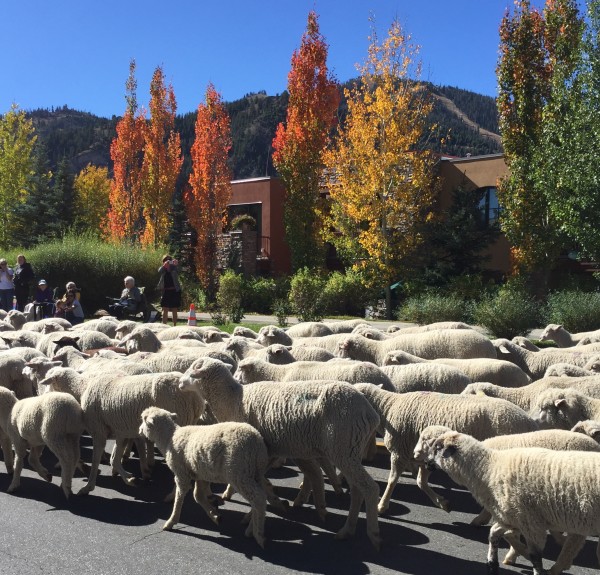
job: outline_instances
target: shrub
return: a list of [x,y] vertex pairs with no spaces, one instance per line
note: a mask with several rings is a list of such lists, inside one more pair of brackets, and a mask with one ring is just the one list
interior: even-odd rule
[[475,304],[473,312],[473,322],[486,328],[493,337],[512,339],[516,335],[525,335],[532,329],[540,326],[542,319],[542,306],[529,295],[527,291],[519,287],[504,286],[495,294],[485,296],[479,303]]
[[300,321],[319,321],[323,319],[325,312],[325,307],[324,290],[326,283],[319,272],[312,271],[307,268],[302,268],[291,278],[288,299],[295,313]]
[[445,295],[434,293],[430,293],[408,298],[398,311],[397,319],[402,320],[411,321],[423,325],[440,321],[469,321],[469,305],[465,300],[456,295]]
[[244,308],[250,311],[266,314],[270,313],[274,302],[277,297],[279,289],[276,281],[272,278],[260,278],[251,278],[244,283],[243,300],[242,304]]
[[277,317],[278,325],[280,327],[286,327],[288,324],[288,318],[291,313],[291,306],[288,300],[281,298],[277,298],[273,303],[271,312]]
[[358,274],[349,271],[345,274],[338,272],[334,272],[329,276],[325,285],[323,296],[325,307],[328,313],[339,315],[351,315],[363,317],[365,307],[372,298],[372,294],[367,290]]
[[216,297],[218,306],[231,322],[235,323],[239,323],[244,316],[242,305],[243,283],[243,277],[230,270],[226,270],[220,278],[218,291]]
[[545,312],[545,319],[546,323],[562,324],[564,328],[571,332],[592,331],[600,328],[600,293],[596,292],[568,291],[552,292],[548,297]]

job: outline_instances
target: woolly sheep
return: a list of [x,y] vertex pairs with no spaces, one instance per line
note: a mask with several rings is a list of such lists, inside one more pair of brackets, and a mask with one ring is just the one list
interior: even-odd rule
[[6,320],[13,326],[15,330],[20,330],[27,321],[26,315],[22,312],[18,310],[10,310],[6,316]]
[[111,316],[108,316],[87,321],[73,326],[73,331],[97,331],[102,333],[111,339],[115,339],[117,328],[119,325],[119,320]]
[[457,394],[461,392],[471,383],[471,379],[461,371],[451,366],[441,364],[419,363],[419,364],[385,366],[380,368],[390,379],[396,392],[401,393],[416,391],[432,391]]
[[600,388],[597,377],[574,378],[565,377],[561,378],[551,377],[538,380],[526,386],[519,388],[507,388],[484,382],[476,382],[468,385],[462,393],[464,395],[483,395],[491,397],[504,399],[513,403],[526,411],[530,410],[540,394],[551,388],[562,388],[573,387],[586,394],[600,397]]
[[[318,337],[296,338],[292,344],[292,355],[295,349],[301,347],[318,347],[324,349],[332,354],[336,354],[338,349],[339,343],[348,337],[348,333],[341,333]],[[290,345],[283,342],[270,342],[265,345],[271,345],[275,343],[281,343],[284,345]]]
[[91,330],[80,330],[76,332],[78,337],[77,342],[78,347],[83,351],[110,347],[115,345],[115,340],[111,339],[108,335],[99,331]]
[[26,366],[27,361],[15,355],[8,353],[0,354],[0,386],[12,390],[18,399],[34,396],[33,386],[31,380],[23,372]]
[[[266,347],[271,344],[280,343],[284,345],[293,345],[293,339],[280,327],[272,325],[268,325],[260,328],[257,338],[257,342]],[[311,338],[315,340],[319,338]]]
[[98,375],[89,382],[81,398],[85,426],[93,440],[93,456],[92,467],[87,484],[80,490],[79,494],[87,494],[95,488],[98,469],[107,439],[115,436],[116,442],[111,461],[115,470],[127,484],[133,484],[133,476],[124,469],[121,462],[126,439],[139,437],[139,424],[142,411],[151,406],[160,407],[176,413],[182,426],[196,423],[204,411],[204,403],[200,397],[181,393],[178,387],[181,372],[126,376],[109,380]]
[[71,346],[80,349],[78,345],[79,335],[75,335],[65,332],[56,332],[43,335],[36,346],[36,348],[50,358],[59,348],[66,346]]
[[498,357],[514,363],[518,366],[534,380],[542,378],[546,370],[550,365],[558,363],[569,363],[583,367],[594,355],[592,352],[588,353],[575,353],[567,351],[559,351],[552,353],[533,352],[523,348],[506,339],[497,339],[493,341],[493,345],[498,352]]
[[[384,439],[384,443],[390,454],[390,472],[386,489],[378,505],[378,513],[384,513],[388,508],[393,491],[400,475],[412,462],[414,449],[421,431],[430,424],[443,425],[456,429],[468,431],[482,439],[502,434],[520,433],[535,430],[539,427],[524,411],[507,401],[494,399],[429,392],[414,392],[399,394],[385,391],[371,384],[364,383],[355,385],[366,397],[379,415]],[[446,500],[420,485],[436,505],[449,512],[449,506]]]
[[41,332],[19,330],[12,332],[4,332],[0,334],[0,340],[7,344],[10,348],[26,347],[35,348],[43,336]]
[[238,361],[252,355],[255,350],[265,350],[264,346],[251,339],[248,339],[244,337],[233,335],[225,344],[223,350],[232,354]]
[[365,324],[365,321],[362,319],[354,319],[350,320],[328,320],[324,322],[330,330],[332,334],[346,333],[350,333],[353,329],[359,325]]
[[[158,339],[163,342],[171,340],[178,339],[182,332],[193,331],[197,333],[202,337],[206,333],[211,331],[222,332],[215,326],[174,326],[155,332]],[[148,329],[148,326],[143,326]]]
[[312,459],[324,456],[341,471],[350,486],[351,502],[347,522],[335,536],[339,539],[345,539],[354,534],[360,505],[365,500],[367,520],[367,533],[374,546],[379,550],[380,540],[376,507],[378,494],[377,485],[361,464],[362,456],[379,423],[379,417],[364,397],[349,384],[336,382],[288,382],[284,383],[262,382],[244,386],[235,381],[224,364],[208,358],[200,361],[197,369],[186,372],[179,381],[181,389],[195,392],[204,398],[218,421],[244,421],[255,427],[263,436],[271,458],[294,457],[311,485],[316,506],[324,511],[325,506],[322,474]]
[[383,373],[381,369],[367,362],[297,362],[287,365],[279,365],[266,362],[254,357],[250,357],[238,362],[238,368],[234,375],[243,384],[247,384],[262,381],[304,381],[328,379],[332,380],[343,381],[350,383],[369,382],[382,385],[387,390],[394,390],[392,383],[387,375]]
[[571,430],[571,431],[584,434],[588,436],[599,443],[600,443],[600,421],[592,420],[584,420],[578,422]]
[[[482,506],[490,511],[497,522],[491,527],[489,539],[491,549],[488,553],[488,572],[498,574],[497,554],[499,538],[508,533],[513,537],[510,541],[518,552],[527,552],[534,568],[533,575],[543,575],[542,561],[547,531],[564,532],[568,534],[557,560],[549,573],[557,575],[570,566],[574,557],[584,544],[586,535],[599,535],[600,528],[600,459],[596,453],[563,451],[534,448],[519,448],[504,450],[490,449],[468,435],[448,431],[434,442],[432,460],[456,482],[465,486]],[[528,546],[525,550],[519,540],[519,534],[525,538]]]
[[539,337],[542,340],[554,340],[558,346],[562,348],[566,348],[574,346],[582,339],[588,337],[595,337],[600,336],[600,330],[588,331],[589,332],[570,333],[560,324],[548,324]]
[[531,351],[545,353],[559,353],[570,352],[574,353],[595,352],[600,351],[600,342],[585,341],[590,338],[585,338],[585,340],[580,341],[576,346],[563,348],[559,347],[544,347],[540,348],[527,338],[522,336],[514,336],[511,341],[523,348]]
[[37,397],[31,397],[20,400],[10,391],[0,387],[0,422],[15,449],[14,472],[12,481],[8,488],[8,492],[13,493],[20,485],[20,478],[24,460],[29,448],[29,463],[45,481],[52,481],[52,475],[44,468],[39,459],[44,446],[48,447],[58,459],[61,467],[61,487],[66,497],[70,497],[73,474],[80,458],[79,441],[83,428],[83,414],[80,406],[71,395],[63,393],[50,393]]
[[535,420],[539,422],[540,427],[549,428],[572,429],[579,421],[600,419],[600,400],[596,391],[596,397],[591,397],[574,388],[549,388],[538,396],[532,405],[530,412]]
[[128,353],[133,353],[140,351],[158,352],[164,349],[169,349],[191,347],[198,349],[204,346],[202,342],[194,340],[170,339],[164,341],[159,339],[156,333],[144,326],[139,326],[121,340],[118,345],[126,348]]
[[322,322],[318,322],[301,322],[288,328],[286,334],[292,338],[303,337],[319,337],[332,334],[333,332],[330,326]]
[[422,333],[400,336],[389,340],[381,341],[370,340],[358,335],[347,336],[338,346],[338,356],[366,361],[370,361],[378,365],[382,365],[388,351],[403,350],[424,359],[434,359],[442,357],[465,358],[483,357],[496,358],[496,352],[490,340],[474,330],[435,330]]
[[599,375],[594,371],[568,363],[557,363],[549,366],[544,374],[544,378],[549,377],[579,377],[594,376]]
[[0,332],[7,332],[7,331],[11,332],[15,331],[15,328],[10,322],[6,321],[0,320]]
[[172,349],[154,353],[146,357],[138,363],[156,373],[163,372],[178,371],[183,373],[198,359],[204,357],[210,357],[221,361],[227,364],[232,372],[236,371],[238,363],[228,352],[213,350],[209,348],[196,348],[188,350],[180,349],[176,350]]
[[428,331],[443,329],[474,329],[474,327],[462,322],[446,321],[434,322],[430,324],[419,326],[409,326],[393,325],[387,328],[387,332],[392,334],[400,332],[404,335],[407,334],[422,333]]
[[246,338],[254,340],[258,338],[258,333],[251,329],[243,326],[236,326],[232,332],[232,336],[237,336]]
[[57,351],[51,359],[55,362],[59,361],[63,367],[70,367],[81,373],[90,374],[93,372],[105,372],[109,373],[115,371],[123,372],[128,375],[134,375],[154,372],[150,368],[138,362],[130,361],[127,357],[120,354],[115,354],[112,358],[106,357],[106,353],[111,350],[101,350],[91,358],[88,353],[82,352],[71,347],[67,346]]
[[290,347],[279,344],[273,344],[256,353],[256,356],[270,363],[279,364],[283,364],[292,363],[298,361],[315,361],[322,362],[329,361],[335,358],[333,354],[322,348],[317,347],[303,346]]
[[507,361],[488,358],[478,358],[464,359],[442,358],[431,360],[426,360],[403,351],[398,350],[387,353],[384,360],[384,365],[400,365],[429,362],[452,366],[467,375],[471,381],[484,381],[507,387],[520,387],[529,384],[532,380],[515,364]]
[[30,347],[9,347],[8,349],[4,349],[0,351],[0,357],[8,356],[20,358],[26,361],[30,361],[32,359],[38,357],[47,358],[42,352]]
[[226,422],[205,426],[190,426],[180,427],[176,422],[175,414],[155,407],[149,407],[142,412],[139,433],[158,447],[175,477],[176,491],[173,510],[163,529],[169,530],[179,521],[184,499],[192,482],[196,482],[194,497],[214,523],[219,524],[219,516],[206,497],[210,482],[224,482],[232,485],[251,505],[251,520],[245,536],[253,536],[260,546],[264,547],[264,526],[267,495],[264,476],[268,463],[268,452],[262,437],[253,427],[246,423]]
[[45,318],[43,319],[31,322],[27,322],[20,328],[24,330],[35,331],[46,333],[49,333],[53,331],[62,331],[71,329],[72,327],[71,323],[64,319],[60,318]]

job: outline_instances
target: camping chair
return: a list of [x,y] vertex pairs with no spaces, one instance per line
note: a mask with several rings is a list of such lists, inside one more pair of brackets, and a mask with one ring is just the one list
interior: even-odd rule
[[140,287],[139,290],[140,290],[141,298],[134,312],[125,310],[124,313],[124,319],[128,319],[136,321],[141,319],[145,323],[149,322],[152,309],[152,307],[147,301],[144,291],[145,291],[145,287]]

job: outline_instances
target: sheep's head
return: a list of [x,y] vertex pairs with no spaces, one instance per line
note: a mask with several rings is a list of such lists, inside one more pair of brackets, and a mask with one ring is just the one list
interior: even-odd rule
[[432,425],[427,427],[421,432],[413,453],[414,459],[419,462],[425,462],[429,459],[433,452],[432,448],[436,440],[444,434],[453,430],[445,426],[437,425]]
[[18,310],[10,310],[7,314],[6,319],[14,326],[15,330],[19,330],[26,323],[27,319],[24,313]]
[[553,340],[558,331],[565,329],[562,324],[548,324],[543,331],[540,336],[540,340]]
[[57,332],[62,331],[67,331],[63,328],[65,327],[56,322],[48,321],[43,324],[43,326],[41,329],[41,333],[44,334],[48,334]]
[[227,382],[228,383],[235,382],[232,377],[228,366],[222,361],[208,357],[203,357],[193,362],[187,371],[181,377],[179,381],[179,388],[183,391],[193,391],[199,393],[202,397],[208,389],[212,386],[222,385]]
[[581,433],[587,435],[593,439],[600,444],[600,421],[590,420],[585,420],[577,423],[570,431]]
[[139,434],[148,440],[156,443],[161,430],[169,429],[171,433],[176,429],[177,414],[173,413],[157,407],[152,406],[144,410],[141,415],[141,424],[139,428]]
[[409,360],[409,354],[400,350],[395,350],[386,353],[383,361],[383,365],[406,365],[412,363]]
[[571,388],[564,389],[550,388],[541,393],[534,402],[530,412],[531,417],[543,428],[556,428],[569,430],[578,422],[587,418],[583,413],[585,404],[587,400],[586,396]]
[[43,357],[35,358],[25,363],[21,374],[34,383],[44,379],[52,368],[63,366],[61,361],[48,360],[47,358]]
[[281,365],[286,364],[292,363],[296,361],[290,351],[292,346],[287,346],[280,344],[273,344],[266,348],[265,355],[265,360],[269,363]]
[[246,384],[254,382],[256,380],[253,376],[255,370],[256,360],[255,358],[247,358],[242,360],[238,364],[237,369],[234,375],[235,379],[242,384]]
[[15,327],[10,323],[8,321],[0,320],[0,332],[2,332],[15,331]]
[[338,345],[338,350],[336,356],[343,358],[352,358],[351,353],[355,346],[355,341],[352,337],[348,337],[340,341]]
[[66,346],[58,349],[52,357],[52,361],[57,361],[66,367],[69,363],[69,361],[75,357],[81,357],[79,358],[89,359],[90,354],[81,351],[71,346]]
[[493,396],[494,385],[490,383],[486,382],[475,382],[467,385],[461,393],[461,395],[470,395],[489,396]]
[[212,343],[221,342],[224,340],[224,336],[220,331],[214,330],[208,330],[210,331],[206,331],[203,335],[203,339],[205,343]]
[[438,437],[432,444],[427,459],[427,463],[434,464],[442,469],[446,469],[451,463],[452,458],[456,456],[456,454],[460,452],[461,441],[464,436],[454,431],[449,431]]
[[53,355],[60,349],[67,346],[70,346],[74,348],[79,351],[82,351],[78,344],[79,336],[71,336],[65,335],[53,340],[54,348]]

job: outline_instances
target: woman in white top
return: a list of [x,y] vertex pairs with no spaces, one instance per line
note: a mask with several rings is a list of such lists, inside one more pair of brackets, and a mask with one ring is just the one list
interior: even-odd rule
[[13,278],[14,272],[12,268],[8,267],[6,259],[2,258],[0,260],[0,308],[6,311],[10,311],[12,308],[12,302],[14,294],[14,289]]

